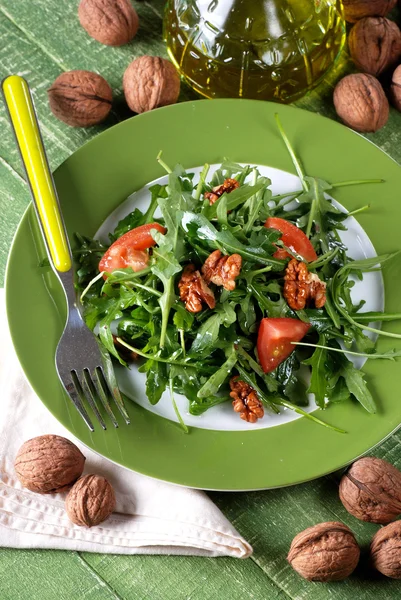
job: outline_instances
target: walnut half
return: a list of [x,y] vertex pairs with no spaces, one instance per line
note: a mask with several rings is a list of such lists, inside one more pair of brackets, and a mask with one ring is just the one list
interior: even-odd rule
[[209,199],[210,205],[213,205],[218,199],[220,197],[225,193],[229,193],[236,189],[240,186],[239,182],[236,179],[228,178],[220,185],[213,188],[212,192],[208,192],[204,194],[205,199]]
[[235,412],[240,413],[240,418],[250,423],[254,423],[259,419],[263,418],[264,414],[264,408],[255,391],[250,385],[240,379],[239,376],[233,376],[230,381],[230,387],[231,389],[230,396],[233,400],[232,404]]
[[215,298],[212,290],[208,286],[199,272],[193,264],[189,264],[185,268],[178,286],[180,294],[180,298],[185,304],[185,308],[192,313],[197,313],[201,311],[203,306],[202,303],[205,302],[211,309],[215,308]]
[[306,263],[292,259],[288,264],[285,273],[284,296],[289,306],[294,310],[300,310],[305,308],[305,306],[313,302],[318,309],[322,308],[326,301],[326,283],[321,281],[319,277],[315,274],[309,273]]
[[239,254],[235,254],[227,256],[222,256],[221,250],[215,250],[206,260],[202,268],[202,273],[206,283],[214,283],[215,285],[222,286],[229,291],[233,291],[236,286],[235,279],[240,275],[242,264],[242,258]]

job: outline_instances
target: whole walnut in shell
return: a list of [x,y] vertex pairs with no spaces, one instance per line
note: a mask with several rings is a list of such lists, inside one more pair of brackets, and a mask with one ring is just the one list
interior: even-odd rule
[[401,31],[395,23],[383,17],[368,17],[359,21],[352,29],[348,38],[350,53],[353,60],[358,68],[362,71],[377,76],[384,71],[397,63],[401,55]]
[[113,46],[120,46],[129,42],[136,35],[139,25],[138,15],[131,4],[130,0],[81,0],[78,10],[78,14],[81,25],[91,37],[103,44]]
[[82,526],[91,527],[97,525],[107,519],[114,510],[116,505],[116,501],[114,491],[110,483],[104,477],[93,474],[88,474],[79,479],[71,489],[66,499],[65,505],[67,513],[70,519],[74,524]]
[[370,522],[386,524],[395,519],[401,512],[401,472],[388,462],[374,457],[364,457],[354,463],[343,476],[340,482],[339,493],[341,501],[348,512],[359,519]]
[[382,87],[378,80],[373,76],[368,74],[358,73],[349,75],[343,78],[337,85],[334,91],[334,103],[337,114],[342,119],[345,124],[359,132],[375,132],[386,124],[389,116],[389,103]]
[[166,105],[173,104],[177,101],[180,90],[180,79],[178,74],[171,62],[160,57],[147,56],[143,56],[136,59],[129,65],[124,74],[123,81],[123,87],[125,96],[127,103],[131,110],[137,113],[142,113]]
[[375,568],[385,576],[395,579],[401,579],[401,521],[397,521],[380,529],[373,538],[370,549],[372,563]]
[[111,109],[112,103],[112,92],[111,88],[105,79],[99,75],[93,72],[80,70],[76,70],[63,73],[56,79],[48,91],[49,104],[53,113],[57,118],[71,126],[78,127],[88,127],[99,123],[107,117]]
[[63,437],[56,435],[43,435],[29,440],[22,445],[17,454],[14,465],[17,476],[23,486],[34,492],[41,493],[56,493],[68,490],[81,475],[84,469],[85,457],[75,444]]
[[392,102],[395,108],[399,111],[401,111],[401,64],[395,70],[392,77],[391,92],[391,96]]
[[345,19],[349,22],[355,22],[367,16],[386,16],[396,5],[398,0],[343,0],[344,13]]
[[340,522],[327,522],[318,524],[305,530],[297,535],[292,542],[287,559],[293,568],[304,578],[310,581],[326,582],[345,579],[353,572],[358,563],[360,555],[360,549],[351,530]]

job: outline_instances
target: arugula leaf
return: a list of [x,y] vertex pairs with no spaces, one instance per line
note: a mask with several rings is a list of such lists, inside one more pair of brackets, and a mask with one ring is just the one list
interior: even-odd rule
[[234,307],[235,305],[231,302],[227,301],[223,303],[218,303],[215,308],[215,312],[219,317],[221,321],[221,324],[227,327],[233,324],[237,320],[237,316]]
[[[265,214],[266,208],[272,197],[272,193],[270,189],[262,189],[262,190],[250,198],[249,205],[248,214],[248,218],[243,230],[247,235],[252,229],[256,221],[261,220],[266,220],[268,214]],[[265,184],[266,187],[271,184],[270,180],[266,179]]]
[[212,350],[218,338],[220,327],[222,323],[221,316],[218,314],[214,314],[206,321],[200,327],[190,349],[190,355],[198,357]]
[[338,381],[332,390],[331,390],[329,395],[330,403],[340,403],[350,399],[350,392],[345,381],[344,377],[339,377]]
[[169,175],[168,192],[168,197],[157,200],[167,229],[165,236],[156,231],[152,233],[159,248],[152,250],[157,261],[152,266],[152,272],[163,282],[163,295],[158,299],[162,312],[162,325],[160,337],[160,348],[164,348],[167,326],[171,309],[175,302],[176,298],[174,291],[175,275],[183,269],[179,261],[183,259],[185,255],[183,240],[179,237],[179,225],[181,217],[181,211],[194,202],[190,192],[183,188],[183,179],[174,172]]
[[183,213],[181,224],[185,232],[189,234],[190,238],[194,238],[205,241],[213,248],[223,249],[226,254],[238,253],[244,258],[253,262],[271,265],[273,269],[282,270],[285,265],[285,261],[275,259],[262,248],[247,246],[240,242],[236,238],[231,232],[226,230],[218,231],[205,216],[187,211]]
[[231,352],[228,355],[225,362],[222,365],[209,379],[201,388],[198,392],[197,397],[200,399],[212,396],[217,393],[220,388],[226,380],[230,374],[238,359],[237,353],[233,345]]
[[141,210],[135,208],[133,212],[129,213],[126,217],[119,221],[113,233],[109,233],[109,237],[112,244],[115,241],[124,234],[133,229],[143,224],[144,222],[144,216]]
[[401,334],[398,334],[377,329],[371,327],[360,323],[350,315],[347,309],[347,295],[349,288],[348,278],[349,274],[356,271],[367,272],[378,270],[379,263],[382,268],[401,253],[399,252],[390,253],[367,259],[356,261],[348,262],[337,271],[333,278],[332,284],[333,302],[338,312],[350,323],[355,327],[364,330],[370,331],[379,335],[401,339]]
[[146,384],[146,394],[151,404],[156,405],[160,400],[162,395],[166,389],[168,381],[167,370],[167,364],[152,360],[148,360],[145,364],[145,369],[147,373]]
[[226,395],[217,395],[205,398],[199,399],[194,399],[190,400],[189,405],[189,413],[194,416],[199,416],[214,406],[225,403],[229,400],[228,392]]
[[261,181],[254,185],[246,184],[228,193],[224,193],[214,204],[207,207],[204,214],[209,220],[216,217],[218,208],[223,198],[227,199],[226,200],[227,211],[233,210],[263,190],[266,186],[264,181]]
[[363,372],[355,368],[353,364],[349,361],[343,365],[342,373],[349,391],[368,412],[373,414],[376,413],[376,406],[373,398],[364,379],[364,375]]
[[244,334],[249,335],[256,331],[256,311],[252,296],[249,292],[245,297],[240,304],[238,319],[240,327]]
[[311,378],[309,387],[307,391],[314,394],[316,403],[321,409],[325,408],[325,400],[327,393],[327,388],[328,384],[326,374],[326,364],[328,356],[328,352],[324,346],[326,339],[322,334],[319,338],[319,346],[315,350],[312,356],[302,363],[311,366]]
[[185,332],[191,331],[194,321],[194,315],[185,309],[183,305],[178,302],[175,306],[176,311],[173,318],[174,325],[176,326],[178,330],[181,330]]

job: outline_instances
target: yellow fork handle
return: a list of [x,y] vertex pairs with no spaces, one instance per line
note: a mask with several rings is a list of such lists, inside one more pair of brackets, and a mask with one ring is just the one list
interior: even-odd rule
[[47,160],[31,95],[27,82],[21,76],[13,75],[3,80],[2,85],[3,93],[22,159],[36,208],[54,267],[60,272],[68,272],[72,266],[71,255],[62,217],[60,211],[57,195]]

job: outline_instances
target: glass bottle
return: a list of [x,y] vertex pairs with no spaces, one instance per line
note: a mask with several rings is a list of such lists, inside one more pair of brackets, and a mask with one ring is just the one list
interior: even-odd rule
[[195,90],[208,98],[223,97],[239,97],[270,100],[288,103],[312,89],[324,76],[331,67],[339,54],[345,39],[345,23],[343,18],[341,0],[168,0],[165,19],[165,36],[170,57],[182,75]]

